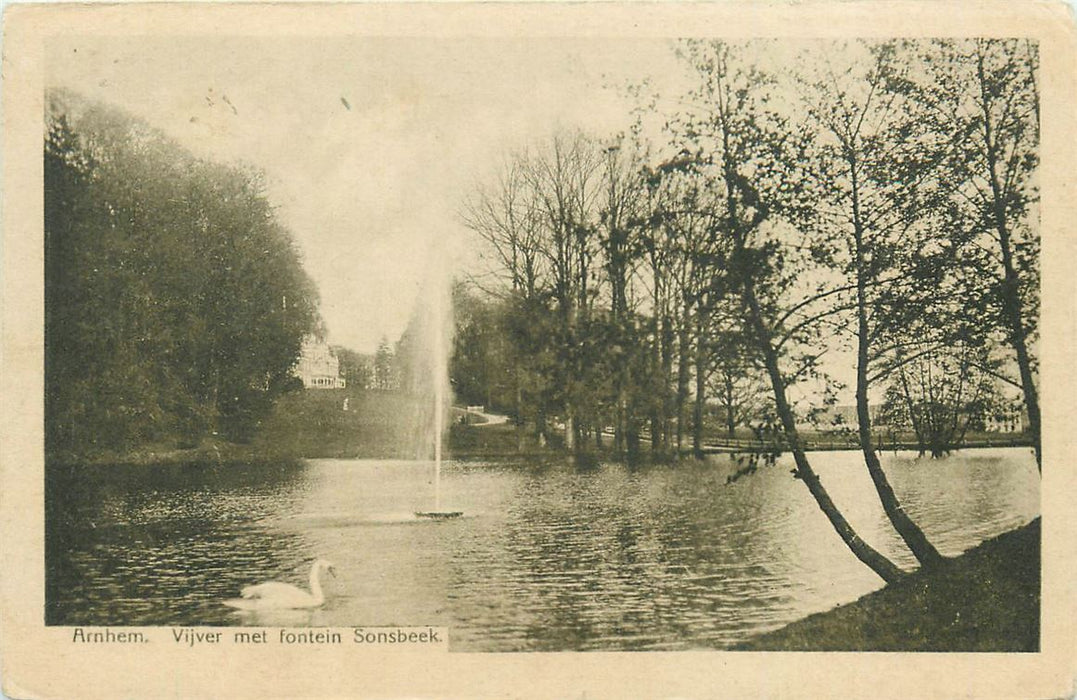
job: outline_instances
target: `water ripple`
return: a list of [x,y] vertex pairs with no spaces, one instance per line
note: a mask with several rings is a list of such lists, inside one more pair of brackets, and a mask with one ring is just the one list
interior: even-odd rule
[[[442,478],[442,503],[469,516],[448,522],[415,522],[413,512],[432,508],[429,464],[402,462],[324,460],[297,467],[152,472],[90,471],[52,479],[47,513],[47,617],[50,624],[259,624],[267,621],[234,614],[219,603],[252,581],[285,580],[304,586],[311,559],[324,556],[337,563],[339,578],[326,581],[330,601],[321,609],[283,624],[448,626],[453,649],[479,651],[602,649],[670,650],[721,647],[865,594],[882,584],[847,551],[785,461],[729,485],[724,482],[733,467],[726,457],[707,462],[631,469],[613,464],[580,471],[567,465],[449,464]],[[1039,481],[1032,458],[1021,450],[980,450],[933,461],[886,454],[883,464],[904,506],[943,553],[956,554],[1039,514]],[[823,484],[863,538],[905,567],[915,563],[887,521],[857,452],[812,455]]]

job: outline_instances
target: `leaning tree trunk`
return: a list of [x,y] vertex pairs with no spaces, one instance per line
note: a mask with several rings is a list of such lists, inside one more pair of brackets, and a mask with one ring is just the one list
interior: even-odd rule
[[904,572],[886,557],[861,539],[833,502],[817,475],[811,467],[798,435],[795,419],[785,393],[785,383],[778,362],[778,357],[763,319],[761,308],[750,283],[745,281],[742,292],[750,324],[764,358],[764,362],[772,387],[777,411],[795,461],[798,475],[803,481],[832,526],[855,556],[889,584],[903,578]]
[[[893,525],[919,562],[924,566],[935,565],[944,559],[903,509],[887,478],[872,444],[870,415],[867,392],[866,366],[862,365],[858,369],[856,397],[859,441],[868,470],[885,512]],[[866,352],[866,344],[862,343],[862,351]]]
[[856,261],[857,295],[857,357],[856,402],[859,444],[869,473],[885,512],[892,524],[921,565],[934,565],[944,559],[903,509],[886,476],[872,442],[872,429],[868,399],[869,331],[867,313],[866,263],[864,259],[863,233],[855,169],[851,168],[852,176],[852,198]]

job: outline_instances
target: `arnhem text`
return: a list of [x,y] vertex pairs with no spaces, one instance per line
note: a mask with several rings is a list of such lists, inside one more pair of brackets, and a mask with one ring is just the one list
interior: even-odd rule
[[[238,630],[231,632],[229,642],[241,644],[264,644],[273,641],[286,645],[343,644],[344,636],[341,631],[329,629],[307,629],[297,630],[280,628],[275,635],[270,635],[269,630]],[[442,644],[442,629],[427,627],[422,629],[410,628],[352,628],[351,632],[353,644],[379,645],[384,644]],[[150,641],[149,637],[142,631],[113,630],[106,628],[89,631],[77,626],[73,631],[72,643],[145,643]],[[173,642],[189,647],[218,644],[227,640],[225,632],[213,630],[201,630],[193,628],[171,628]]]

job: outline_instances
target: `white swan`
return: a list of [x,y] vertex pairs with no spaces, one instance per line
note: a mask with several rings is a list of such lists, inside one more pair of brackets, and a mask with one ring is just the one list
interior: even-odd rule
[[322,606],[325,601],[319,578],[322,570],[335,576],[334,564],[322,559],[314,562],[310,574],[310,593],[293,585],[279,582],[270,582],[244,587],[241,591],[241,598],[224,600],[225,605],[242,610],[272,610],[314,608]]

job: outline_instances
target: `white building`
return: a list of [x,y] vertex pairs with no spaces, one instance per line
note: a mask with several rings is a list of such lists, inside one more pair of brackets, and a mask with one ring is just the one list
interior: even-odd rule
[[294,373],[302,380],[305,388],[326,389],[340,389],[345,388],[345,380],[340,374],[339,360],[328,346],[312,337],[308,337],[304,341],[300,358]]

